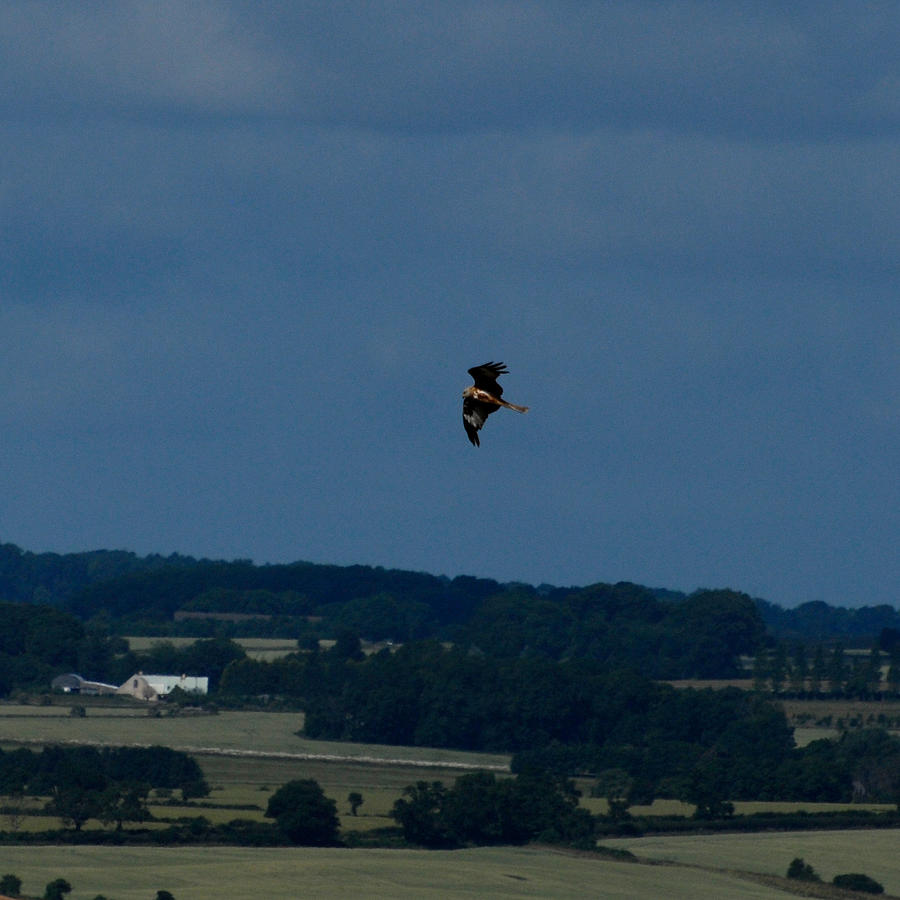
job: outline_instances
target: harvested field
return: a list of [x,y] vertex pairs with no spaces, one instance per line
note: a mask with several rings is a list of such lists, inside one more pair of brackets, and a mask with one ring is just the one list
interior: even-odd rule
[[900,895],[900,856],[897,852],[900,829],[861,830],[782,832],[746,834],[713,834],[698,836],[662,836],[602,840],[603,846],[628,850],[641,859],[754,872],[762,874],[784,876],[792,859],[800,856],[828,883],[837,874],[859,872],[867,874],[882,884],[888,894]]
[[38,895],[50,879],[63,876],[73,885],[72,900],[85,900],[101,893],[116,900],[145,900],[164,888],[180,900],[286,900],[300,896],[337,900],[357,896],[374,900],[468,898],[594,898],[614,900],[696,900],[699,896],[737,900],[784,900],[786,893],[777,887],[735,874],[680,867],[636,864],[584,854],[570,854],[543,848],[486,848],[452,851],[208,848],[204,847],[178,848],[13,847],[2,851],[2,866],[23,879],[23,891]]

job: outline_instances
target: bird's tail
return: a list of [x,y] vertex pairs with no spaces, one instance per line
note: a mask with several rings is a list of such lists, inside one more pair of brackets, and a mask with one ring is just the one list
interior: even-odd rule
[[505,401],[500,400],[500,403],[504,406],[511,409],[521,413],[525,413],[529,411],[529,407],[515,404]]

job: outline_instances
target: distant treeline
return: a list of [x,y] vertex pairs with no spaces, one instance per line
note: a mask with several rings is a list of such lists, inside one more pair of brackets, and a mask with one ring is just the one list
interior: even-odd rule
[[[564,588],[500,583],[493,580],[466,576],[454,578],[378,567],[321,565],[303,561],[284,565],[254,565],[250,560],[216,561],[174,554],[141,556],[125,551],[102,550],[67,554],[27,552],[12,544],[0,544],[0,601],[36,603],[64,610],[85,621],[99,618],[112,632],[185,634],[210,637],[215,634],[296,637],[309,641],[347,627],[372,640],[410,641],[431,637],[455,640],[483,627],[495,632],[489,639],[506,652],[541,652],[556,657],[587,652],[598,639],[598,601],[605,606],[600,615],[608,622],[617,617],[615,603],[636,603],[644,610],[629,617],[655,626],[687,598],[682,592],[629,584]],[[808,643],[842,641],[845,646],[869,646],[887,629],[900,639],[900,613],[888,605],[850,609],[813,601],[788,610],[755,598],[758,620],[773,639]],[[252,622],[227,623],[205,620],[172,621],[176,611],[243,614],[264,617]],[[491,621],[521,603],[527,607],[506,636],[497,632]]]
[[757,605],[767,629],[772,636],[780,640],[810,644],[825,642],[841,641],[846,645],[868,647],[886,631],[894,633],[900,639],[900,614],[897,609],[889,605],[865,606],[854,608],[833,607],[821,601],[810,601],[788,610],[763,600],[757,600]]
[[[832,609],[823,604],[806,604],[790,612],[732,590],[700,590],[689,595],[622,582],[577,588],[507,584],[470,577],[452,578],[365,566],[331,566],[308,563],[257,566],[246,560],[227,562],[104,551],[76,554],[31,554],[10,544],[0,545],[0,697],[18,687],[46,686],[55,675],[74,670],[88,679],[118,684],[138,669],[201,672],[209,676],[214,691],[227,665],[244,654],[228,637],[276,635],[296,640],[298,649],[312,650],[320,639],[345,635],[407,644],[430,639],[450,643],[467,655],[497,660],[589,661],[612,671],[631,668],[655,679],[750,677],[744,661],[771,647],[770,662],[753,673],[757,681],[780,679],[780,654],[788,643],[792,659],[800,659],[799,645],[809,636],[810,677],[816,675],[814,647],[831,636],[843,649],[856,641],[870,647],[878,640],[884,650],[900,633],[897,614],[892,608]],[[141,656],[130,652],[119,636],[130,633],[183,634],[206,638],[190,649],[162,648]],[[242,693],[299,696],[292,676],[275,667],[255,670],[248,663],[241,676],[258,687]],[[848,691],[860,679],[827,679],[830,692]],[[201,613],[209,617],[175,620],[176,613]],[[790,669],[800,683],[802,666]]]

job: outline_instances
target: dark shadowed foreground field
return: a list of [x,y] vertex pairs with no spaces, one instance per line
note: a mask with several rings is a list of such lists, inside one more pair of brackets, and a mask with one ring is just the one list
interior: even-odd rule
[[212,848],[160,849],[47,847],[0,850],[0,867],[23,878],[23,890],[38,894],[57,873],[73,885],[71,900],[84,900],[102,893],[111,900],[147,900],[158,889],[167,889],[179,900],[293,900],[299,896],[338,900],[356,896],[374,900],[505,897],[514,898],[615,898],[619,900],[694,900],[701,896],[739,900],[785,900],[786,894],[779,888],[737,875],[694,868],[635,864],[538,848],[484,848],[454,851],[356,850]]

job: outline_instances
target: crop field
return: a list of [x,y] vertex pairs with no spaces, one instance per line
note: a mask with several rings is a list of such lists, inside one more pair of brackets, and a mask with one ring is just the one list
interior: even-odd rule
[[[251,657],[258,660],[269,661],[298,651],[297,641],[289,638],[248,638],[241,637],[232,639]],[[179,649],[195,643],[197,639],[192,637],[178,637],[131,636],[126,638],[131,650],[138,653],[149,651],[155,644],[169,643]]]
[[[235,638],[234,641],[242,647],[250,658],[265,661],[269,661],[298,651],[297,641],[286,638]],[[155,644],[169,643],[178,648],[183,648],[196,642],[196,638],[175,636],[171,637],[131,636],[126,638],[131,650],[138,653],[149,651]]]
[[682,836],[662,836],[602,840],[603,846],[628,850],[642,860],[666,861],[684,864],[783,876],[793,858],[800,857],[814,869],[824,881],[830,882],[835,875],[850,872],[860,872],[870,876],[882,884],[888,894],[900,895],[900,856],[897,852],[900,829],[809,832],[788,832],[744,834],[711,834],[700,837]]
[[873,700],[869,701],[834,699],[808,700],[784,699],[780,701],[790,723],[797,726],[814,726],[828,728],[884,727],[890,730],[900,728],[900,700]]
[[292,900],[297,897],[336,898],[484,898],[616,898],[620,900],[694,900],[698,897],[727,897],[734,900],[784,900],[786,894],[780,888],[731,873],[655,865],[642,865],[539,848],[485,848],[451,851],[231,848],[123,848],[82,847],[0,847],[0,871],[19,875],[26,893],[39,896],[50,879],[65,877],[74,888],[68,900],[89,900],[101,893],[110,900],[145,900],[164,888],[180,900],[260,900]]
[[[406,786],[422,780],[452,783],[459,774],[479,769],[508,772],[509,756],[434,749],[315,741],[299,738],[295,733],[303,723],[301,713],[224,712],[213,716],[148,716],[147,707],[89,706],[85,718],[71,717],[66,706],[47,707],[0,704],[0,747],[72,742],[106,745],[163,745],[193,753],[212,790],[203,807],[170,806],[154,797],[151,811],[158,820],[201,815],[217,825],[237,818],[262,820],[271,793],[292,779],[313,778],[337,804],[342,829],[360,831],[396,824],[388,815]],[[18,826],[24,830],[43,830],[60,824],[43,816],[26,816]],[[359,792],[365,799],[356,816],[351,816],[346,796],[351,792]],[[91,820],[86,828],[99,826]]]
[[[270,661],[289,654],[298,652],[297,640],[285,638],[251,638],[239,637],[233,639],[251,658],[264,661]],[[170,643],[179,649],[196,642],[197,638],[184,637],[131,636],[126,638],[132,651],[139,653],[149,651],[155,644]],[[373,642],[361,641],[362,651],[368,655],[379,651],[389,644],[385,642]],[[324,639],[319,641],[321,649],[326,650],[335,644],[333,640]]]
[[353,759],[358,761],[466,770],[480,768],[508,770],[509,755],[480,753],[417,747],[400,748],[381,745],[308,740],[295,734],[303,725],[303,714],[247,711],[224,711],[217,715],[149,716],[150,706],[88,706],[86,717],[72,717],[67,706],[46,707],[0,703],[0,744],[77,742],[110,745],[163,745],[193,753],[209,751],[232,753],[236,755],[262,755],[342,761]]

